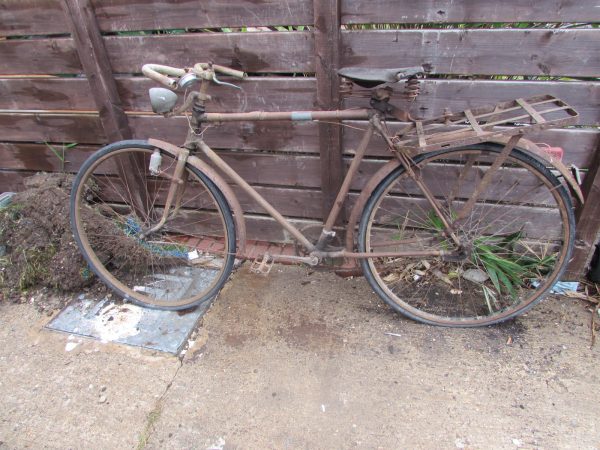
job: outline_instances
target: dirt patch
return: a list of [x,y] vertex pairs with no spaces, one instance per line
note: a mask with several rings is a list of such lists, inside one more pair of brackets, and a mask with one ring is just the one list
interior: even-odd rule
[[5,253],[0,260],[0,286],[3,298],[18,302],[34,303],[41,310],[51,311],[62,307],[71,297],[68,293],[79,292],[90,287],[95,280],[80,253],[71,233],[69,218],[69,196],[74,176],[67,174],[48,174],[40,173],[24,180],[25,189],[14,196],[11,204],[0,212],[0,243],[5,246]]
[[24,180],[25,190],[14,195],[10,206],[3,210],[0,216],[0,229],[2,242],[6,247],[6,253],[2,260],[2,276],[0,280],[4,296],[14,300],[31,300],[27,292],[43,289],[66,292],[80,290],[91,282],[91,276],[72,237],[69,224],[69,197],[73,176],[66,174],[38,174]]
[[[81,254],[72,234],[70,224],[70,193],[74,177],[69,174],[50,174],[40,173],[24,180],[25,190],[14,195],[11,205],[0,211],[0,243],[5,247],[5,253],[0,259],[0,290],[3,298],[23,302],[37,297],[41,303],[36,303],[41,310],[51,310],[62,307],[70,297],[63,297],[64,293],[79,293],[91,286],[97,291],[107,291],[96,278]],[[93,248],[101,262],[120,279],[125,273],[136,272],[135,268],[148,266],[155,255],[126,233],[115,219],[116,213],[102,203],[96,203],[99,187],[90,185],[82,197],[96,208],[82,208],[80,212]]]

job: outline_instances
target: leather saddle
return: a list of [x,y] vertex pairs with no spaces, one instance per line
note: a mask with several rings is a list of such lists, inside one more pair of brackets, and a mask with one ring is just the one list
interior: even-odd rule
[[426,72],[425,68],[421,66],[404,68],[392,68],[378,69],[355,67],[348,67],[338,70],[338,75],[349,79],[356,84],[365,88],[372,88],[387,83],[393,83],[413,77]]

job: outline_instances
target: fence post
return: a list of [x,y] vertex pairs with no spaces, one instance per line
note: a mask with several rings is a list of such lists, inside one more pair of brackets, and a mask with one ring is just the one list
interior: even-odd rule
[[[339,82],[338,72],[340,59],[340,0],[314,0],[313,4],[315,48],[315,73],[317,84],[317,109],[338,109],[340,105]],[[341,127],[336,124],[319,123],[319,139],[321,174],[321,182],[323,197],[323,216],[326,217],[334,202],[337,193],[342,184],[344,172],[343,168]],[[343,210],[339,220],[343,220]]]
[[72,36],[75,42],[79,57],[90,86],[91,92],[99,111],[102,125],[109,142],[131,138],[131,133],[126,116],[121,106],[121,102],[113,76],[111,66],[90,0],[63,0],[62,4],[70,25]]
[[582,188],[585,198],[585,203],[577,210],[576,214],[577,224],[575,246],[571,261],[563,278],[571,280],[577,280],[584,276],[588,268],[589,263],[594,251],[594,245],[598,237],[600,228],[600,138],[598,138],[597,148],[589,170],[584,181]]
[[[131,138],[132,134],[124,111],[122,107],[116,84],[112,74],[112,68],[90,0],[63,0],[62,5],[68,20],[82,66],[87,77],[92,95],[98,109],[101,123],[108,141],[112,142]],[[119,157],[117,168],[119,175],[124,182],[139,214],[146,214],[148,193],[147,188],[135,175],[144,173],[143,160],[138,154]]]

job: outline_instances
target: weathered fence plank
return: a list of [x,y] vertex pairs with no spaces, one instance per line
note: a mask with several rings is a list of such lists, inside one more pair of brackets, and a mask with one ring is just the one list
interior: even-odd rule
[[[209,128],[204,134],[205,141],[212,147],[222,149],[262,150],[284,152],[318,153],[319,149],[317,127],[316,123],[266,122],[251,123],[247,122],[240,124],[229,123]],[[168,121],[160,117],[139,116],[130,118],[135,137],[144,139],[153,135],[158,138],[179,144],[182,144],[188,125],[184,118],[178,118],[173,121]],[[174,128],[177,123],[179,128]]]
[[[289,217],[294,217],[304,219],[318,219],[322,218],[322,212],[321,208],[322,200],[322,195],[320,190],[297,189],[281,187],[267,186],[256,186],[257,191],[283,214]],[[0,172],[0,188],[3,191],[18,190],[22,185],[22,180],[27,177],[32,175],[37,172],[25,171],[20,171],[8,172]],[[260,205],[237,186],[233,186],[233,189],[236,194],[245,213],[256,214],[266,214]],[[110,197],[104,198],[108,201],[119,201],[121,197],[115,194],[114,198]],[[120,186],[117,182],[113,180],[113,185]],[[186,207],[191,207],[191,204],[187,204]]]
[[[114,31],[160,29],[203,28],[272,26],[277,25],[307,25],[312,24],[312,2],[308,0],[285,1],[275,0],[246,1],[240,0],[213,0],[205,2],[177,2],[177,5],[163,0],[109,0],[93,0],[100,26],[103,31]],[[127,20],[122,19],[127,16]]]
[[[79,145],[64,152],[65,159],[64,164],[60,161],[59,157],[50,149],[48,145],[31,143],[0,143],[0,155],[2,155],[2,169],[6,171],[10,170],[17,171],[33,171],[56,172],[62,171],[69,172],[76,172],[84,161],[88,157],[100,147],[97,146]],[[62,156],[62,146],[58,144],[49,144]]]
[[[270,111],[307,110],[315,108],[316,95],[315,91],[316,83],[313,77],[249,77],[243,81],[231,80],[240,86],[242,90],[226,87],[212,86],[209,91],[213,100],[206,107],[211,112],[222,112],[229,111],[242,112],[258,110]],[[90,111],[95,110],[95,104],[89,93],[89,86],[85,78],[57,78],[0,78],[0,109],[27,110],[77,110]],[[159,86],[151,80],[139,77],[117,77],[115,80],[123,107],[129,111],[151,111],[148,88]]]
[[198,62],[212,61],[228,67],[249,72],[314,72],[313,41],[312,32],[254,32],[252,33],[202,33],[179,35],[145,36],[125,36],[105,38],[107,49],[110,55],[114,72],[123,73],[140,72],[143,64],[151,62],[179,67],[190,66]]
[[[250,72],[314,72],[313,41],[312,34],[308,32],[255,32],[251,33],[199,33],[175,35],[135,36],[111,36],[103,38],[108,52],[113,70],[117,73],[139,73],[143,64],[150,62],[182,67],[192,65],[198,62],[212,61],[226,66]],[[8,40],[0,41],[0,75],[15,74],[77,74],[82,72],[73,40],[69,38],[49,38],[29,40]]]
[[[318,149],[317,127],[315,123],[264,122],[260,123],[226,124],[209,128],[204,135],[208,144],[217,148],[317,153]],[[56,142],[76,142],[84,144],[104,144],[108,142],[103,132],[97,115],[53,114],[16,114],[0,113],[0,127],[4,128],[2,137],[3,141]],[[182,146],[189,126],[187,120],[183,117],[167,119],[157,116],[129,116],[128,120],[135,139],[145,139],[152,137],[168,141]]]
[[[319,156],[243,152],[236,152],[224,150],[218,152],[222,158],[242,176],[249,183],[255,185],[319,189],[321,185]],[[0,143],[0,151],[3,156],[3,170],[49,171],[63,171],[75,172],[88,156],[99,147],[96,146],[80,145],[65,151],[65,161],[64,166],[52,150],[45,144],[30,144]],[[384,159],[368,159],[363,162],[351,186],[353,190],[360,191],[373,174],[388,161]],[[444,175],[450,169],[446,166],[438,165],[429,172],[426,181],[435,195],[444,195],[443,188],[438,185],[438,181],[444,179]],[[519,199],[532,188],[522,182],[514,188],[514,196]],[[483,194],[482,198],[489,200],[498,200],[504,196],[505,192],[496,193],[492,190]],[[422,196],[415,185],[407,194]],[[107,174],[116,174],[116,167],[105,167]],[[351,157],[344,157],[344,168],[347,169],[351,161]],[[515,179],[519,179],[522,173],[515,169],[514,174]],[[60,152],[61,146],[54,143],[55,150]]]
[[94,144],[99,143],[108,143],[107,139],[103,132],[97,115],[55,114],[34,114],[0,113],[0,129],[2,129],[2,140],[7,141],[54,142],[54,143],[73,142]]
[[[504,229],[503,225],[507,224],[514,225],[516,222],[524,224],[522,230],[529,238],[536,238],[547,239],[549,232],[558,237],[558,235],[561,225],[555,210],[550,210],[547,208],[539,208],[521,205],[481,205],[483,210],[482,215],[486,220],[495,221],[499,229]],[[395,198],[389,199],[383,206],[389,209],[393,209],[395,214],[401,217],[406,217],[408,211],[429,211],[430,205],[425,198]]]
[[[126,0],[93,0],[100,29],[104,32],[159,29],[206,28],[286,25],[309,25],[313,23],[311,0],[299,0],[292,2],[269,1],[236,3],[229,0],[179,4],[175,7],[172,3],[155,0],[138,1]],[[451,0],[429,0],[417,2],[404,0],[371,0],[366,8],[363,0],[342,0],[341,5],[341,23],[346,24],[394,23],[414,24],[429,23],[539,22],[600,22],[600,13],[594,0],[583,0],[575,2],[566,2],[559,0],[546,0],[533,3],[527,0],[515,0],[508,2],[499,2],[492,0],[467,0],[457,3]],[[0,36],[68,33],[68,25],[56,0],[3,0],[0,4]]]
[[[289,236],[276,221],[267,216],[250,213],[245,215],[247,234],[247,238],[257,240],[275,242],[282,242],[290,243],[291,240]],[[23,180],[28,177],[34,174],[34,172],[0,172],[0,189],[2,192],[9,191],[19,191],[24,189]],[[318,226],[320,222],[315,220],[303,219],[292,219],[289,221],[300,229],[310,226]],[[320,206],[319,192],[312,192],[313,197],[309,197],[305,195],[305,191],[299,191],[295,194],[300,201],[305,200],[313,201]],[[274,195],[270,200],[276,202],[278,195]],[[278,207],[285,208],[285,204],[278,205]]]
[[[318,156],[295,154],[280,154],[225,151],[218,152],[223,159],[230,165],[247,181],[252,184],[272,185],[305,188],[320,188],[320,164]],[[48,145],[52,145],[56,151],[61,152],[61,144],[0,143],[0,154],[2,154],[2,168],[8,170],[44,171],[48,172],[61,171],[75,172],[90,154],[97,150],[100,146],[88,145],[78,145],[65,151],[65,164],[63,165],[58,157]],[[106,169],[116,173],[116,167]]]
[[[312,2],[308,0],[296,0],[292,2],[283,2],[276,0],[246,1],[214,0],[207,2],[167,2],[159,0],[92,0],[100,29],[104,32],[113,32],[139,30],[192,29],[234,27],[247,27],[283,25],[312,25]],[[58,0],[3,0],[0,4],[0,36],[25,35],[42,35],[68,33],[69,27]]]
[[396,23],[412,24],[435,23],[534,22],[600,22],[600,11],[595,0],[582,0],[566,2],[562,0],[541,0],[537,1],[523,0],[500,1],[496,0],[464,0],[457,2],[450,0],[423,0],[419,1],[403,0],[370,0],[367,7],[364,0],[343,0],[342,5],[342,24]]
[[[446,80],[426,79],[421,84],[421,94],[411,106],[411,112],[418,117],[429,118],[443,114],[445,107],[455,111],[493,104],[499,101],[517,98],[525,98],[534,94],[551,94],[574,106],[580,115],[579,125],[600,125],[600,84],[595,82],[574,81],[570,82],[479,80]],[[238,83],[242,90],[214,87],[210,91],[213,99],[208,105],[208,110],[214,112],[244,112],[256,110],[272,111],[303,110],[315,108],[316,96],[316,81],[311,77],[278,78],[264,77],[251,77]],[[87,80],[79,78],[0,78],[0,109],[29,110],[95,110],[95,104],[90,97]],[[123,106],[127,111],[151,111],[148,89],[157,85],[150,80],[138,77],[116,77],[116,83]],[[368,107],[367,97],[344,97],[343,107]],[[367,92],[355,89],[356,95]],[[395,90],[401,92],[401,86]]]
[[[526,137],[536,143],[547,143],[552,146],[557,146],[561,147],[565,150],[564,161],[567,164],[574,164],[582,168],[590,167],[597,140],[600,134],[597,130],[589,129],[552,129],[529,134]],[[344,135],[344,149],[346,153],[353,153],[359,144],[362,133],[359,129],[364,129],[368,126],[366,122],[356,121],[351,121],[347,123],[353,128],[346,128]],[[390,153],[382,138],[375,137],[371,142],[368,151],[368,156],[389,157]],[[389,124],[389,128],[391,132],[399,131],[401,124]]]
[[49,39],[15,40],[0,40],[0,75],[23,74],[78,74],[83,72],[73,40],[69,38],[47,38]]
[[369,67],[400,67],[430,64],[435,74],[522,75],[594,77],[600,73],[600,60],[597,56],[600,48],[600,33],[593,29],[531,29],[527,30],[507,29],[492,30],[464,29],[460,30],[366,30],[342,32],[342,65]]
[[[477,80],[427,79],[421,82],[421,93],[410,106],[411,115],[421,118],[430,118],[442,115],[446,108],[456,112],[471,108],[496,104],[497,102],[520,98],[524,98],[540,94],[551,94],[563,100],[573,106],[580,114],[579,125],[600,125],[600,83],[575,81],[571,82],[529,81]],[[344,107],[365,107],[369,104],[367,98],[351,96],[344,98]],[[367,92],[356,88],[354,92],[357,96]],[[401,93],[403,86],[399,85],[395,92]],[[391,103],[396,103],[392,97]]]
[[[206,142],[215,148],[307,153],[318,153],[317,126],[312,123],[308,123],[264,122],[262,123],[228,124],[208,129],[205,134]],[[16,141],[93,144],[106,144],[106,138],[101,130],[98,117],[93,115],[37,114],[18,114],[0,113],[0,126],[3,130],[2,139],[6,141]],[[591,129],[564,129],[560,130],[548,130],[533,134],[529,138],[536,142],[544,142],[565,148],[565,162],[569,164],[573,163],[582,168],[589,167],[599,133]],[[188,125],[184,117],[168,119],[156,116],[128,116],[129,123],[136,139],[158,138],[182,145]],[[366,122],[352,121],[347,123],[353,128],[344,129],[343,140],[345,153],[353,153],[361,138],[361,131],[354,128],[365,129]],[[382,139],[374,137],[368,149],[368,156],[391,156]],[[399,128],[393,124],[389,124],[392,131]]]
[[0,3],[0,36],[27,35],[39,35],[69,33],[69,26],[59,1],[55,0],[2,0]]

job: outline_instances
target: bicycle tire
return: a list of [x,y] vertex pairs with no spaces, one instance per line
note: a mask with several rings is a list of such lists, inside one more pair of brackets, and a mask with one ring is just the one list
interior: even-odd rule
[[[503,147],[492,142],[454,149],[437,151],[417,156],[414,160],[421,178],[431,190],[460,239],[467,243],[464,257],[455,262],[440,256],[392,258],[368,258],[360,260],[363,271],[373,290],[395,310],[410,318],[427,324],[456,327],[472,327],[498,323],[523,313],[539,302],[563,273],[569,260],[574,241],[575,223],[571,199],[565,187],[538,159],[521,149],[514,149],[492,178],[491,182],[476,202],[470,214],[463,220],[456,220],[461,206],[470,198],[482,176]],[[454,250],[457,246],[444,234],[442,222],[401,165],[380,182],[367,201],[359,226],[358,247],[361,252],[405,250]]]
[[213,298],[225,284],[233,269],[236,243],[234,222],[230,208],[223,194],[206,175],[187,162],[184,169],[185,189],[181,191],[180,207],[158,232],[144,235],[161,217],[165,199],[177,161],[171,154],[160,150],[161,159],[160,174],[152,175],[149,169],[149,161],[156,148],[145,141],[129,140],[111,144],[97,151],[85,161],[74,181],[70,201],[71,227],[76,243],[92,271],[108,286],[122,298],[142,306],[168,310],[181,310],[196,306]]

